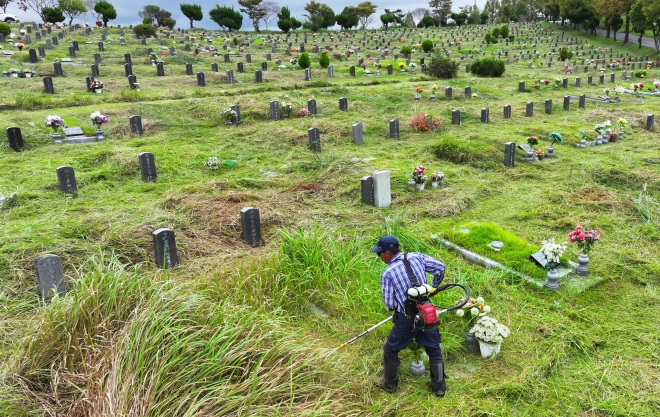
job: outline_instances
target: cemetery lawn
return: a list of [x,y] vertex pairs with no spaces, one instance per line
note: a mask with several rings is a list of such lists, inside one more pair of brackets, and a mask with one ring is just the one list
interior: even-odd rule
[[[53,77],[55,95],[44,94],[41,76],[53,75],[53,57],[66,57],[68,42],[64,41],[35,66],[38,79],[0,77],[2,127],[20,126],[27,148],[13,153],[4,138],[0,143],[0,193],[17,196],[0,210],[0,415],[274,416],[632,416],[655,415],[660,408],[659,326],[654,313],[660,306],[660,165],[641,160],[660,161],[658,134],[660,97],[623,95],[619,104],[571,102],[570,111],[562,108],[564,94],[596,98],[614,84],[605,70],[605,85],[587,85],[588,74],[598,83],[599,70],[566,75],[556,54],[550,69],[546,59],[513,63],[514,46],[492,45],[509,53],[512,60],[501,78],[481,78],[465,72],[465,59],[455,80],[436,80],[420,72],[387,74],[385,66],[399,62],[387,56],[381,76],[349,75],[348,63],[357,66],[358,54],[334,64],[334,78],[312,58],[312,81],[304,81],[302,70],[277,70],[272,60],[260,85],[253,78],[271,45],[247,47],[253,58],[243,74],[236,71],[237,56],[228,63],[204,53],[194,57],[177,42],[178,55],[165,58],[165,77],[157,77],[145,49],[160,46],[156,38],[144,46],[127,33],[127,46],[119,46],[119,29],[111,29],[99,71],[105,87],[100,95],[86,92],[85,83],[102,31],[86,36],[74,31],[84,66],[64,66],[65,78]],[[388,316],[381,299],[379,276],[385,266],[368,251],[384,233],[398,236],[405,251],[423,251],[447,263],[445,282],[461,282],[492,307],[492,315],[512,330],[496,359],[487,360],[466,352],[463,341],[469,326],[454,314],[443,316],[441,329],[448,388],[447,397],[438,399],[410,372],[411,351],[403,350],[399,389],[393,396],[375,388],[370,377],[381,374],[382,346],[392,325],[387,324],[340,351],[333,348]],[[476,222],[496,225],[512,243],[540,248],[543,238],[564,241],[577,224],[600,231],[602,240],[590,254],[589,274],[602,279],[579,292],[540,290],[514,275],[473,265],[443,246],[440,239]],[[530,27],[510,25],[519,39],[562,36],[620,53],[660,57],[649,50],[545,24]],[[88,116],[97,109],[109,117],[103,142],[57,145],[42,121],[53,113],[92,136],[96,132]],[[48,252],[62,258],[68,294],[47,304],[38,297],[34,259]],[[560,132],[566,143],[554,145],[556,158],[526,164],[519,149],[514,168],[503,167],[504,142],[525,143],[530,134],[542,138],[536,149],[547,149],[550,131]],[[360,177],[391,169],[392,206],[378,209],[360,203]],[[623,140],[578,150],[578,132],[619,118],[629,121]],[[164,271],[153,264],[152,231],[166,227],[175,231],[180,264]],[[239,212],[246,207],[259,208],[264,245],[253,248],[242,242]],[[445,174],[445,185],[415,193],[407,183],[416,164]],[[69,200],[58,189],[56,167],[73,166],[80,192]],[[158,180],[142,183],[137,159],[140,152],[154,153]],[[408,124],[417,113],[442,118],[439,131],[415,132]],[[269,120],[269,101],[293,102],[291,117],[278,121]],[[441,29],[401,42],[399,33],[387,31],[395,48],[453,33]],[[532,80],[567,76],[569,88],[531,90]],[[124,72],[125,52],[130,52],[140,91],[129,89]],[[373,73],[376,50],[371,39],[359,54]],[[228,126],[222,110],[240,104],[241,124]],[[312,153],[308,146],[308,128],[320,129],[321,153]],[[197,77],[185,75],[185,61],[206,74],[206,87],[197,87]],[[437,306],[452,306],[461,294],[451,290],[433,300]],[[319,114],[299,118],[295,112],[316,98]],[[365,146],[353,145],[351,126],[362,122]],[[145,135],[131,134],[129,116],[141,115]],[[388,121],[400,122],[400,140],[388,138]],[[209,170],[204,164],[212,155],[220,160],[219,170]],[[480,48],[481,31],[461,48]],[[660,78],[660,68],[649,69],[643,83]],[[564,258],[576,261],[580,251],[570,244]],[[462,125],[451,126],[451,111],[460,109]],[[490,124],[480,123],[481,108],[490,108]],[[647,113],[657,117],[653,131],[645,130]],[[237,84],[226,85],[227,69],[234,70]],[[348,113],[338,110],[339,97],[348,98]],[[534,102],[534,117],[525,117],[525,103]],[[538,42],[538,53],[550,53],[551,44]],[[513,106],[511,119],[501,117],[505,104]],[[517,249],[509,265],[525,263]],[[444,87],[453,87],[453,100],[444,99]],[[552,99],[552,115],[544,112],[545,99]],[[438,86],[435,103],[428,100],[433,84]],[[341,49],[349,40],[324,41]],[[412,99],[418,86],[424,89],[420,102]],[[460,61],[460,54],[453,45],[449,56]],[[0,61],[0,70],[21,64]],[[464,98],[465,86],[471,86],[474,97]],[[26,59],[27,53],[14,51],[15,60]],[[374,34],[360,31],[353,42]],[[518,92],[519,81],[526,81],[526,92]],[[281,46],[275,56],[288,61]],[[413,61],[429,57],[416,51]],[[209,70],[216,61],[220,72]]]

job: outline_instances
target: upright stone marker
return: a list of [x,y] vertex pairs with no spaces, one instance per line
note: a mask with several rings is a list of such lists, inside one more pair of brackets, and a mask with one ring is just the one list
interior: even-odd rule
[[23,150],[25,145],[22,137],[22,133],[20,128],[16,127],[6,127],[6,133],[8,138],[10,150],[11,149],[16,152],[19,152]]
[[99,77],[99,70],[97,65],[96,64],[92,64],[91,66],[90,64],[90,68],[91,76],[94,77]]
[[276,121],[280,120],[280,108],[279,101],[275,100],[274,100],[270,102],[270,116],[272,120]]
[[481,122],[486,124],[489,123],[489,109],[487,108],[482,108],[481,111]]
[[59,62],[54,62],[53,66],[55,75],[57,77],[63,77],[64,75],[63,76],[62,64]]
[[71,194],[75,195],[78,191],[74,170],[71,166],[59,166],[56,170],[58,181],[58,189],[63,192],[67,194]]
[[50,76],[43,77],[44,93],[53,95],[56,93],[55,92],[52,79]]
[[549,115],[553,114],[552,113],[552,100],[550,99],[546,99],[545,102],[545,113]]
[[580,77],[576,77],[575,82],[575,86],[577,87],[581,87],[581,79]]
[[519,92],[525,92],[525,81],[520,81],[519,84]]
[[579,108],[585,108],[586,102],[586,96],[583,94],[579,96]]
[[328,65],[328,77],[334,77],[334,68],[331,64],[329,67]]
[[186,75],[190,75],[189,76],[193,75],[193,67],[191,63],[186,63],[185,66]]
[[526,105],[526,117],[533,117],[533,102],[527,102]]
[[570,110],[570,96],[566,95],[563,98],[563,109],[567,111]]
[[317,103],[315,99],[309,99],[307,103],[307,107],[310,114],[314,114],[314,115],[318,114],[317,105]]
[[262,83],[263,81],[262,71],[260,70],[256,70],[255,73],[255,82],[258,83]]
[[157,178],[157,174],[154,156],[152,153],[147,152],[143,152],[138,154],[139,163],[142,179],[142,181],[147,182],[155,182]]
[[348,110],[348,103],[347,98],[343,97],[342,96],[339,100],[339,110],[347,112]]
[[240,212],[240,218],[242,234],[242,238],[250,247],[256,247],[260,245],[261,241],[260,218],[258,209],[251,207],[245,207]]
[[451,100],[452,99],[453,91],[452,87],[446,87],[445,90],[445,96],[446,98]]
[[461,117],[460,110],[456,109],[453,109],[451,115],[452,113],[452,125],[461,125]]
[[310,149],[314,152],[321,152],[320,133],[320,132],[318,128],[309,128],[308,131],[309,145]]
[[29,62],[34,64],[38,63],[38,59],[37,52],[35,49],[29,49]]
[[205,87],[205,76],[204,72],[199,72],[195,75],[197,75],[197,86],[200,87]]
[[510,119],[511,117],[511,105],[507,105],[504,105],[503,116],[504,119]]
[[360,186],[361,192],[361,201],[362,203],[370,206],[374,206],[375,201],[374,200],[374,181],[372,176],[365,176],[361,178]]
[[389,137],[395,139],[399,139],[399,122],[397,119],[393,119],[389,121]]
[[100,52],[104,52],[104,43],[102,42],[98,42],[97,47],[98,45],[98,51]]
[[132,60],[131,55],[130,53],[125,53],[124,56],[124,63],[127,64],[132,64]]
[[44,254],[35,259],[35,267],[40,295],[44,299],[49,298],[55,295],[62,296],[66,295],[66,290],[61,259],[57,255],[51,254]]
[[352,125],[352,131],[353,143],[358,146],[362,146],[364,143],[363,126],[361,123],[357,123]]
[[510,168],[514,167],[515,160],[516,144],[513,142],[507,142],[506,144],[505,142],[504,159],[504,164],[505,166]]
[[214,62],[214,63],[211,64],[211,68],[212,72],[218,72],[218,64]]
[[157,76],[165,76],[164,71],[164,63],[162,62],[157,62],[156,64]]
[[646,127],[645,125],[646,130],[650,130],[649,131],[653,130],[654,124],[654,114],[647,114]]
[[470,86],[466,86],[464,89],[464,95],[465,99],[470,99],[472,96],[472,91]]
[[143,133],[143,129],[141,117],[137,115],[133,115],[129,117],[129,123],[131,128],[131,132],[134,134],[140,135],[140,137]]
[[374,202],[374,206],[379,208],[388,207],[391,205],[391,196],[390,175],[390,171],[378,171],[373,174],[373,184]]
[[152,233],[153,244],[155,257],[154,258],[156,265],[165,269],[173,267],[178,264],[178,258],[176,245],[175,234],[171,229],[165,228],[160,228],[153,232]]

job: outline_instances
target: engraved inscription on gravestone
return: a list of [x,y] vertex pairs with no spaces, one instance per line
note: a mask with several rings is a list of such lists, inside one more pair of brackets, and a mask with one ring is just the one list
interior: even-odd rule
[[11,149],[16,152],[22,151],[25,145],[22,137],[22,133],[20,128],[16,127],[9,127],[5,129],[8,138],[10,150]]
[[59,166],[56,170],[58,181],[58,189],[63,192],[67,194],[71,194],[75,195],[78,191],[74,170],[71,166]]
[[149,152],[143,152],[138,154],[139,164],[141,173],[142,181],[147,182],[155,182],[157,178],[157,173],[155,163],[154,155]]
[[247,207],[240,210],[240,219],[243,239],[250,247],[256,247],[260,245],[261,241],[260,219],[259,210],[252,207]]
[[348,110],[348,102],[347,98],[343,97],[342,96],[339,100],[339,110],[347,112]]
[[43,298],[49,298],[56,295],[63,296],[66,294],[66,290],[61,259],[57,255],[51,254],[44,254],[35,259],[35,267],[40,295]]
[[514,167],[515,156],[516,148],[516,144],[513,142],[508,142],[505,144],[504,157],[504,164],[505,166],[510,168]]
[[399,122],[397,119],[393,119],[389,121],[389,137],[395,139],[399,139]]
[[360,189],[361,187],[361,201],[362,203],[370,206],[374,206],[374,192],[373,185],[374,181],[372,176],[365,176],[361,178]]
[[314,152],[321,152],[320,133],[320,132],[318,128],[309,128],[308,131],[309,145],[310,149]]
[[164,228],[160,228],[153,232],[152,235],[155,258],[154,257],[156,265],[163,268],[170,268],[178,264],[178,257],[174,232],[170,229]]
[[143,129],[141,117],[137,115],[134,115],[129,117],[129,123],[131,128],[131,132],[134,134],[141,135],[143,134]]
[[307,107],[310,114],[312,114],[316,115],[318,112],[317,107],[317,103],[315,99],[309,99],[307,103]]

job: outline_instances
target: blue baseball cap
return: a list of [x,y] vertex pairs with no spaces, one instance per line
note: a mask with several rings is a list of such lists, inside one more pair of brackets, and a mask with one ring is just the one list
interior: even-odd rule
[[370,252],[376,253],[388,251],[393,252],[399,252],[399,242],[397,238],[393,236],[384,236],[379,238],[376,246]]

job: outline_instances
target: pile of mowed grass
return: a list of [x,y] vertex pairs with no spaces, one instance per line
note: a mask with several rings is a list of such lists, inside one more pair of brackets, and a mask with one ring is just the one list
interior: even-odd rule
[[[34,317],[31,335],[11,361],[12,376],[0,390],[0,415],[18,415],[38,412],[50,415],[82,416],[92,414],[150,416],[175,415],[290,415],[302,416],[355,414],[360,406],[341,390],[327,371],[328,363],[324,358],[328,351],[313,347],[311,342],[298,334],[281,311],[265,306],[259,309],[238,303],[227,293],[219,294],[209,283],[183,284],[167,273],[155,273],[140,266],[132,268],[120,264],[114,259],[89,262],[82,267],[70,293],[64,298],[54,300]],[[19,392],[24,400],[16,400]]]
[[441,137],[432,148],[432,150],[437,158],[458,164],[465,164],[484,169],[492,169],[502,165],[502,153],[497,150],[494,146],[480,141],[474,141],[458,138],[452,135],[446,135]]

